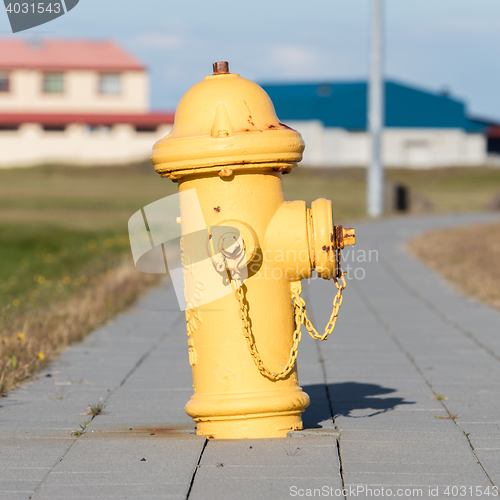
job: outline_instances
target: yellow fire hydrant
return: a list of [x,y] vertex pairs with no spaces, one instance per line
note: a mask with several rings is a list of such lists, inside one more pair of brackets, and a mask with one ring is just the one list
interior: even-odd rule
[[[188,303],[186,311],[189,357],[192,366],[194,394],[184,409],[197,422],[197,434],[215,438],[257,438],[286,436],[288,431],[302,429],[301,415],[309,403],[309,397],[298,385],[296,358],[303,323],[312,336],[324,340],[334,327],[346,282],[340,268],[340,249],[355,242],[354,230],[333,225],[331,201],[318,198],[308,210],[304,201],[284,202],[281,176],[291,171],[302,158],[304,144],[299,133],[279,122],[270,98],[259,85],[228,71],[227,62],[214,63],[214,73],[187,91],[179,103],[172,132],[155,144],[152,159],[158,173],[179,183],[179,194],[194,189],[209,233],[207,248],[212,255],[219,249],[225,257],[222,265],[213,263],[226,283],[230,282],[232,292],[209,303],[196,306]],[[334,279],[336,290],[331,318],[323,334],[318,334],[307,318],[305,304],[300,296],[302,279],[310,277],[314,269],[321,278]],[[213,242],[216,227],[233,228],[236,232],[229,244],[222,237]],[[182,234],[187,234],[189,224],[181,205]],[[246,267],[246,280],[239,278],[238,267]]]

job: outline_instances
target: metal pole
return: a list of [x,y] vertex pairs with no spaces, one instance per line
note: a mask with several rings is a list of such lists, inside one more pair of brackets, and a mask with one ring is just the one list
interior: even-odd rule
[[371,157],[367,175],[367,213],[372,217],[380,216],[384,209],[384,170],[382,162],[382,149],[381,144],[384,119],[384,85],[382,68],[383,64],[382,29],[382,14],[383,0],[372,0],[371,42],[370,67],[370,75],[368,91],[368,122],[371,150]]

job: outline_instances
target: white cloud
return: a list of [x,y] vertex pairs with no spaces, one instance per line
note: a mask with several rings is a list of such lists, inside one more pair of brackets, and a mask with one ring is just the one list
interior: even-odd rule
[[271,66],[276,66],[286,73],[291,73],[295,74],[299,73],[303,70],[314,70],[319,66],[321,58],[317,52],[308,48],[295,45],[278,45],[271,48],[269,60]]
[[178,35],[174,34],[147,33],[139,36],[135,37],[135,43],[140,46],[149,48],[154,49],[172,49],[180,47],[184,44],[183,38]]

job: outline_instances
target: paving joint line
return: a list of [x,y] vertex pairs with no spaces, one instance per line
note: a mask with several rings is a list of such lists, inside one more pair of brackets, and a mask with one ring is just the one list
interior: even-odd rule
[[[342,492],[345,492],[345,484],[343,472],[342,456],[341,452],[340,445],[341,432],[336,423],[329,389],[327,376],[325,364],[325,359],[322,352],[320,343],[316,341],[316,346],[321,367],[324,381],[326,394],[333,424],[338,431],[338,436],[336,439],[337,449],[339,464],[339,473],[341,480],[342,488]],[[345,500],[347,498],[345,494],[343,494]]]
[[30,500],[34,498],[37,493],[46,480],[54,470],[57,466],[58,464],[62,462],[62,461],[66,455],[72,448],[74,446],[78,439],[78,437],[75,437],[73,442],[71,444],[66,450],[60,458],[58,458],[56,462],[42,479],[33,492],[29,497]]
[[[105,404],[109,399],[119,388],[123,386],[126,382],[146,359],[150,356],[169,335],[172,329],[176,327],[183,315],[179,313],[179,316],[173,321],[171,325],[166,331],[139,360],[130,371],[116,387],[110,391],[104,400]],[[49,476],[50,476],[59,463],[61,463],[66,455],[71,450],[78,440],[76,436],[75,439],[63,454],[42,479],[32,494],[29,498],[32,499],[40,489]],[[90,422],[92,422],[97,415],[92,417]]]
[[194,469],[191,479],[188,492],[185,500],[189,500],[190,495],[193,487],[196,475],[198,470],[201,466],[201,463],[204,452],[208,444],[209,439],[207,438],[206,438],[197,463]]
[[[385,322],[376,309],[371,303],[365,293],[355,283],[354,288],[356,292],[365,306],[383,329],[395,344],[400,351],[404,354],[422,378],[423,380],[433,393],[434,395],[438,394],[412,355],[405,348],[393,332],[391,327]],[[454,423],[458,429],[466,439],[469,446],[477,462],[492,485],[496,486],[489,475],[476,453],[468,436],[459,425],[444,402],[443,401],[439,401],[447,413],[449,419],[453,420]]]
[[150,348],[137,362],[130,371],[116,387],[109,392],[104,400],[105,403],[108,402],[109,398],[119,389],[124,386],[124,385],[128,380],[148,357],[164,342],[171,332],[178,324],[184,315],[181,312],[166,331]]
[[452,326],[452,327],[474,343],[478,347],[483,350],[489,355],[498,361],[500,361],[500,356],[478,339],[477,339],[473,333],[466,329],[449,317],[436,307],[405,280],[402,277],[395,269],[385,262],[385,258],[383,257],[379,260],[382,266],[393,278],[399,284],[418,300],[422,302],[426,307],[442,320]]
[[[320,343],[316,341],[316,348],[322,372],[326,395],[330,412],[331,418],[334,426],[338,432],[338,437],[336,438],[338,458],[339,462],[339,473],[341,480],[342,488],[342,492],[345,492],[345,485],[343,471],[342,458],[340,446],[340,442],[341,434],[340,430],[337,425],[335,419],[334,412],[329,389],[328,385],[328,381],[325,363],[325,359],[322,352]],[[314,317],[314,306],[311,307],[312,301],[308,301],[310,302],[309,309]],[[344,493],[343,497],[346,499],[346,495]],[[309,294],[307,293],[308,297],[310,298]]]

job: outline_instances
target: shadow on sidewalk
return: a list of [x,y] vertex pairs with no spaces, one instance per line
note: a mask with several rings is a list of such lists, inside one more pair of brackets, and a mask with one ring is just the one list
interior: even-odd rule
[[304,428],[316,428],[321,427],[320,423],[332,419],[332,410],[335,417],[342,416],[353,418],[367,418],[393,410],[400,405],[414,404],[416,402],[406,401],[400,397],[377,397],[395,392],[398,390],[374,384],[351,382],[345,382],[326,385],[322,384],[305,385],[301,388],[310,396],[311,404],[305,411],[303,415]]

